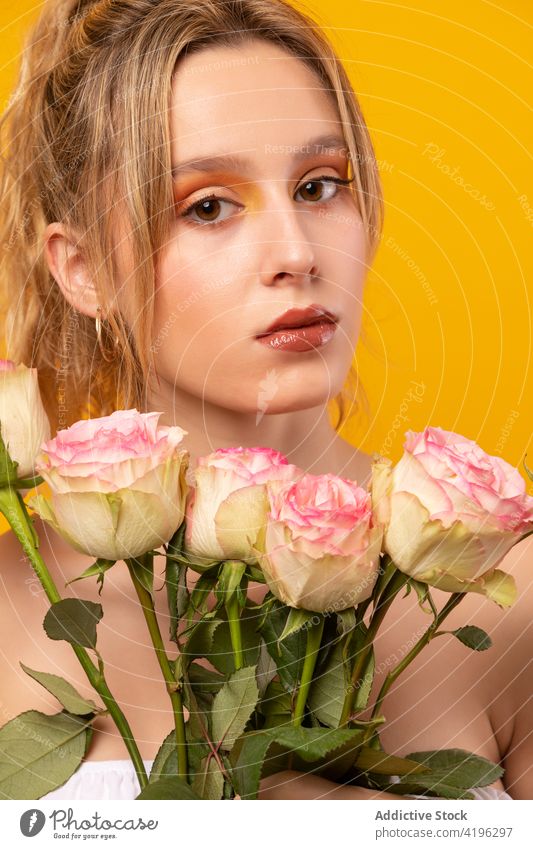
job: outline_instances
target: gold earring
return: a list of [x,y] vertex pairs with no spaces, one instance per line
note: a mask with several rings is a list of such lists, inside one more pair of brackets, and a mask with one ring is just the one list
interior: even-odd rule
[[101,307],[97,306],[95,322],[96,331],[97,335],[97,339],[99,344],[101,343],[101,323],[100,319]]
[[[104,347],[101,336],[102,324],[100,316],[102,312],[102,308],[98,305],[96,310],[95,325],[97,337],[97,342],[101,352],[103,359],[107,362],[112,362],[116,359],[114,355],[109,356]],[[114,338],[115,347],[119,345],[119,340],[116,335]]]

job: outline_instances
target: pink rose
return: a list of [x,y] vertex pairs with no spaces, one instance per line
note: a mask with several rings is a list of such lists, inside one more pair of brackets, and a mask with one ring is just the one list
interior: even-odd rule
[[40,494],[29,499],[29,505],[76,549],[96,557],[116,560],[138,556],[167,542],[183,520],[187,490],[185,477],[188,466],[188,453],[181,444],[186,432],[179,427],[157,426],[161,412],[141,413],[133,409],[117,411],[106,417],[79,421],[43,445],[38,461],[38,471],[53,491],[51,504]]
[[267,491],[270,507],[266,527],[258,540],[259,561],[273,594],[289,606],[320,612],[346,609],[354,606],[371,595],[378,573],[383,529],[374,522],[370,494],[355,482],[329,474],[319,475],[305,474],[295,482],[267,484]]
[[189,494],[186,510],[185,550],[189,561],[197,567],[207,567],[215,562],[233,559],[254,563],[256,558],[252,548],[259,531],[264,524],[268,507],[265,490],[265,483],[275,480],[292,480],[302,472],[297,467],[290,464],[281,453],[266,447],[219,449],[209,455],[199,458],[194,474],[196,486]]
[[374,511],[384,526],[384,547],[398,568],[416,579],[449,592],[475,591],[486,595],[503,607],[511,605],[517,595],[513,577],[495,568],[514,544],[533,526],[533,499],[525,493],[525,482],[517,470],[501,458],[488,455],[474,442],[460,435],[438,428],[428,427],[421,433],[407,432],[403,457],[392,470],[390,461],[383,458],[373,464],[372,491]]

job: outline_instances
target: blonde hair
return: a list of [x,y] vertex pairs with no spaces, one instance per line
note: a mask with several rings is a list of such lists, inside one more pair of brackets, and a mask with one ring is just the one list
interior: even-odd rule
[[[275,44],[302,61],[315,73],[337,108],[355,176],[352,184],[367,235],[369,257],[373,256],[381,233],[382,203],[379,175],[371,140],[347,74],[326,37],[308,15],[281,0],[48,0],[25,42],[17,86],[0,121],[2,159],[0,163],[0,242],[7,357],[38,368],[42,395],[54,431],[84,417],[104,415],[120,408],[144,409],[147,379],[154,366],[150,361],[155,283],[155,258],[172,230],[173,210],[168,112],[171,102],[171,84],[179,58],[212,45],[233,47],[256,37]],[[48,268],[43,252],[43,234],[48,223],[59,221],[76,234],[106,319],[102,323],[102,345],[98,347],[94,320],[76,311],[66,300]],[[117,308],[117,269],[110,223],[118,208],[128,236],[135,275],[131,287],[132,313],[139,317],[130,328]],[[357,405],[357,394],[369,405],[353,365],[342,393],[335,398],[339,408],[338,428]],[[114,356],[113,339],[117,338],[120,356]]]

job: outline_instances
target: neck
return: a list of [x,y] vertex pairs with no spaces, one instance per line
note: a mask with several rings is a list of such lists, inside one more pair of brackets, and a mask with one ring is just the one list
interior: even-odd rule
[[322,474],[328,472],[340,475],[348,459],[356,455],[367,457],[342,439],[331,425],[327,405],[271,415],[254,412],[241,412],[213,405],[207,401],[160,382],[160,387],[154,389],[149,399],[148,409],[163,412],[158,423],[166,425],[178,425],[187,431],[186,445],[190,455],[192,468],[199,457],[210,453],[219,448],[264,446],[279,451],[286,456],[289,462],[312,474]]

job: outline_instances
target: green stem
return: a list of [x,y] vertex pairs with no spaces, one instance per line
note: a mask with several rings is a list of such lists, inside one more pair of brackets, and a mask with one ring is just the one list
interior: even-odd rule
[[240,620],[239,603],[236,593],[233,593],[225,605],[227,614],[231,641],[233,650],[235,667],[236,671],[244,666]]
[[371,718],[374,718],[379,711],[386,695],[391,686],[398,677],[419,653],[430,641],[434,637],[437,629],[448,615],[459,603],[467,593],[454,593],[450,597],[440,612],[429,626],[426,631],[409,652],[405,656],[402,660],[386,677],[383,683],[372,711]]
[[[61,601],[61,597],[44,561],[37,549],[38,541],[25,504],[19,492],[14,489],[6,487],[0,489],[0,509],[13,530],[29,560],[51,604]],[[101,697],[123,739],[134,765],[141,789],[148,783],[145,767],[128,722],[113,696],[106,682],[101,664],[99,669],[95,666],[85,648],[80,645],[71,644],[73,649],[91,684]]]
[[306,653],[293,716],[293,725],[300,726],[304,716],[307,699],[310,687],[313,679],[313,675],[317,659],[321,644],[325,620],[321,614],[319,623],[308,628],[306,647]]
[[12,488],[23,489],[32,489],[38,486],[45,481],[41,476],[36,476],[29,478],[18,478],[10,484],[14,487]]
[[158,623],[152,596],[140,580],[137,574],[136,567],[142,565],[142,558],[130,558],[125,561],[127,565],[140,602],[160,667],[163,674],[173,711],[178,763],[178,774],[187,780],[188,769],[185,724],[180,686],[175,677],[165,649]]
[[341,715],[340,725],[347,725],[351,719],[358,686],[365,669],[368,658],[376,635],[389,608],[403,585],[409,580],[409,576],[398,570],[388,582],[386,587],[382,593],[370,621],[369,626],[362,645],[358,652],[357,657],[351,675],[351,684],[346,694]]

